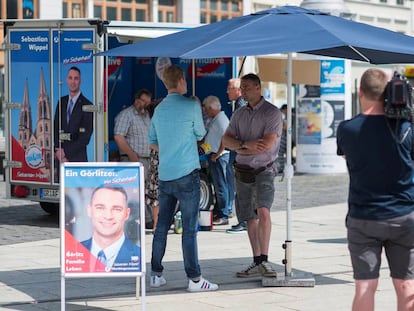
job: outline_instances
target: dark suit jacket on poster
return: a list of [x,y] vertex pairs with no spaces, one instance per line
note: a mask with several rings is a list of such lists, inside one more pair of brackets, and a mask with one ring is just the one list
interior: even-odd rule
[[[93,112],[84,112],[81,108],[85,105],[93,105],[87,98],[80,94],[75,104],[68,125],[67,120],[67,110],[69,95],[63,96],[61,99],[61,109],[59,112],[59,105],[57,105],[54,120],[54,147],[59,148],[59,132],[69,133],[71,137],[71,141],[62,141],[61,146],[64,150],[67,160],[71,162],[87,162],[87,149],[93,129]],[[59,128],[59,120],[58,116],[60,116],[61,124],[61,128]]]
[[[134,271],[141,271],[141,251],[140,247],[135,244],[125,237],[124,243],[122,245],[119,251],[112,267],[112,270],[115,272],[119,271],[123,272]],[[91,238],[80,243],[90,251],[92,246],[92,238]],[[137,262],[134,260],[138,255],[138,266],[134,269],[128,268],[128,264]]]

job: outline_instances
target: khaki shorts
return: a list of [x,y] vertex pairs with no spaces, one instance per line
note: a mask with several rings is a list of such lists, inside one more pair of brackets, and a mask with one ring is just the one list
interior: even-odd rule
[[244,183],[236,178],[236,213],[239,222],[251,219],[257,219],[257,209],[262,207],[270,209],[273,203],[274,199],[275,186],[274,183],[275,173],[273,172],[266,171],[257,175],[254,183]]
[[407,279],[414,279],[414,211],[410,214],[388,220],[364,220],[347,217],[346,224],[348,231],[348,248],[350,253],[354,274],[354,280],[376,279],[379,277],[379,272],[381,264],[381,255],[384,248],[392,278],[404,280]]

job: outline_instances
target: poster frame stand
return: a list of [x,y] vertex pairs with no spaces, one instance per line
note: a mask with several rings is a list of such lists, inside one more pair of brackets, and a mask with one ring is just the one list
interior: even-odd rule
[[[136,277],[136,299],[141,298],[141,310],[146,311],[146,286],[145,277],[146,273],[145,252],[145,226],[141,225],[141,220],[145,220],[145,194],[144,165],[138,162],[64,162],[60,167],[60,219],[61,241],[60,245],[61,275],[61,310],[65,311],[66,303],[66,278],[97,278],[120,277]],[[123,224],[125,240],[129,240],[136,245],[129,257],[131,262],[123,262],[117,263],[119,251],[111,267],[104,267],[93,254],[93,246],[91,245],[89,250],[85,247],[83,239],[78,239],[77,235],[84,236],[92,232],[92,221],[85,225],[85,221],[80,225],[77,216],[85,218],[85,210],[90,209],[93,205],[88,205],[96,189],[122,188],[127,199],[126,205],[128,218]],[[78,210],[74,211],[75,204],[69,205],[71,192],[91,193],[87,199],[83,198],[84,203]],[[138,238],[134,243],[130,239],[126,231],[126,221],[132,220]],[[120,270],[114,272],[112,269]],[[138,241],[141,247],[137,246]],[[93,243],[92,238],[88,238]],[[74,229],[77,224],[78,228]]]

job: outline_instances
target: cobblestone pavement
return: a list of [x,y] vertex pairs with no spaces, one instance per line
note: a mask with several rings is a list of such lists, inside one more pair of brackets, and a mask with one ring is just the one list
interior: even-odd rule
[[[291,203],[292,209],[299,209],[331,204],[342,203],[347,202],[349,177],[347,173],[343,174],[297,174],[292,178],[291,185]],[[276,194],[273,209],[286,209],[286,183],[284,179],[281,183],[281,177],[279,176],[275,179],[276,189]]]
[[[49,215],[41,209],[38,203],[27,201],[5,199],[5,183],[0,181],[0,237],[0,245],[6,245],[34,241],[57,238],[60,236],[58,217]],[[326,175],[302,174],[297,174],[292,178],[291,185],[291,189],[292,193],[291,202],[292,209],[298,209],[330,204],[341,203],[346,202],[348,185],[348,178],[347,174]],[[286,182],[279,176],[275,179],[276,189],[276,194],[273,209],[280,210],[286,209]]]

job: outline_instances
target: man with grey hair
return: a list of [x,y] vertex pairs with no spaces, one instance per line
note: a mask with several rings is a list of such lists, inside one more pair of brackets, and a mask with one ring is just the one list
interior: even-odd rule
[[229,103],[232,105],[232,111],[234,111],[240,107],[246,105],[247,103],[244,99],[241,94],[240,83],[241,80],[238,78],[231,78],[233,79],[229,79],[227,89],[227,94],[230,101]]
[[[239,108],[247,104],[246,100],[242,97],[241,92],[240,83],[242,81],[238,78],[233,78],[228,80],[227,93],[228,97],[232,106],[232,112],[236,111]],[[232,179],[229,179],[228,187],[230,194],[230,203],[229,215],[232,214],[235,207],[235,192],[234,175],[234,171],[232,171]],[[245,221],[240,221],[235,225],[231,226],[231,228],[226,230],[227,233],[241,233],[246,232],[247,222]],[[229,166],[233,169],[233,165],[235,161],[236,155],[236,150],[230,150]]]
[[229,223],[228,218],[228,211],[231,210],[230,201],[230,195],[228,187],[229,179],[233,177],[232,167],[229,164],[229,151],[224,149],[222,142],[223,135],[229,123],[229,120],[226,115],[221,109],[221,104],[219,100],[216,96],[209,96],[204,99],[203,104],[204,110],[211,119],[204,142],[210,145],[210,152],[208,155],[208,162],[216,196],[216,205],[214,209],[215,216],[213,220],[213,225],[226,225]]

